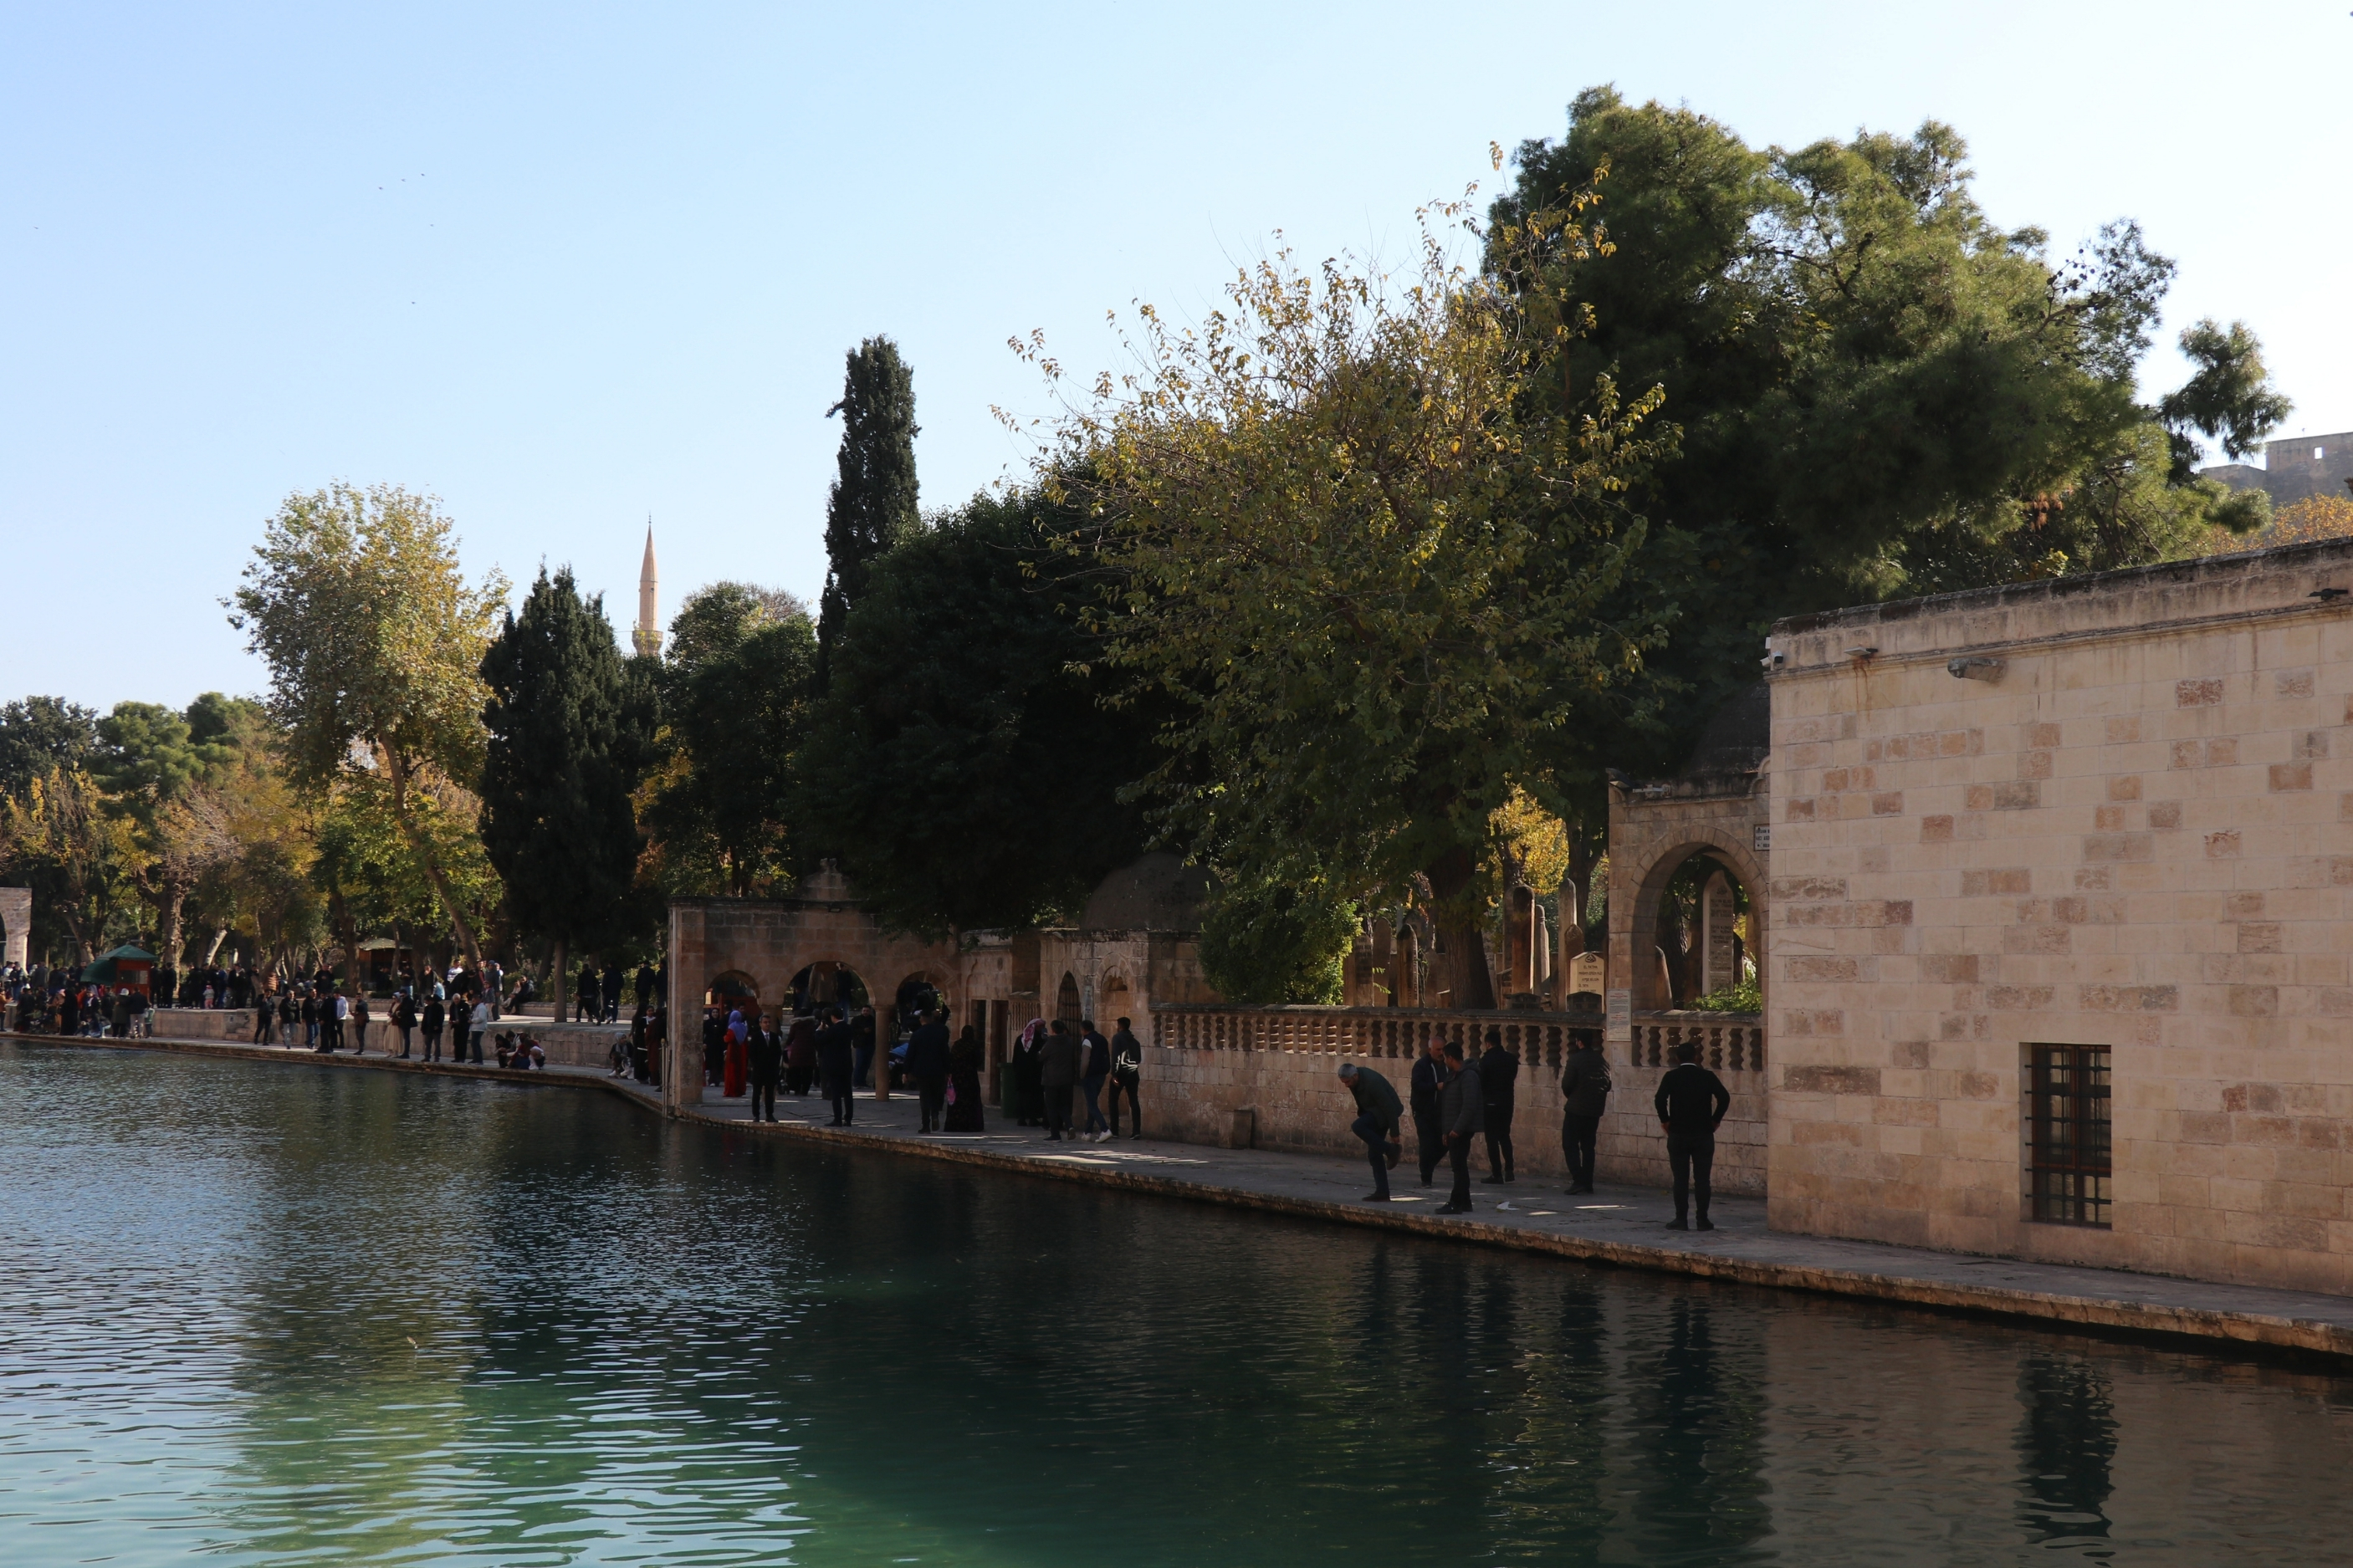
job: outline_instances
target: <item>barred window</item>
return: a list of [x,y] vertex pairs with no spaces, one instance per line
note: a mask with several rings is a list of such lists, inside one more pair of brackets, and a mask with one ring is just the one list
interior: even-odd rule
[[2110,1223],[2111,1131],[2110,1101],[2110,1054],[2107,1047],[2035,1045],[2029,1047],[2029,1156],[2033,1218],[2038,1221],[2104,1226]]

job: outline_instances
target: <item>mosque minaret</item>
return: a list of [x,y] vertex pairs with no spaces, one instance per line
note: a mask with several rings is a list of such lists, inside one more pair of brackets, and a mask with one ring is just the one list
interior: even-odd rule
[[663,638],[659,617],[658,602],[658,573],[649,516],[638,589],[638,619],[632,634],[635,650],[640,655],[659,656]]

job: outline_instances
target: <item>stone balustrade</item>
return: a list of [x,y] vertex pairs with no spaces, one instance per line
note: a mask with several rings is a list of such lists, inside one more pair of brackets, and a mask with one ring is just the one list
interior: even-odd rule
[[1535,1013],[1525,1011],[1457,1011],[1384,1007],[1261,1006],[1192,1004],[1158,1005],[1152,1011],[1153,1044],[1163,1049],[1223,1051],[1290,1051],[1410,1059],[1430,1038],[1452,1039],[1475,1055],[1489,1027],[1498,1028],[1527,1068],[1562,1067],[1571,1029],[1601,1029],[1600,1013]]
[[1762,1072],[1766,1060],[1765,1026],[1762,1016],[1689,1010],[1641,1011],[1633,1016],[1630,1065],[1640,1068],[1664,1068],[1673,1065],[1675,1047],[1689,1041],[1700,1047],[1700,1065],[1719,1072]]

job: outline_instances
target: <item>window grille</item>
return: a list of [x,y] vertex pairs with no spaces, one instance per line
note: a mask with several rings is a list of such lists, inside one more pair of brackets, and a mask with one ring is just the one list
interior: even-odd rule
[[2112,1172],[2110,1052],[2107,1047],[2036,1045],[2029,1047],[2029,1154],[2033,1219],[2044,1222],[2105,1226],[2111,1221],[2110,1183]]

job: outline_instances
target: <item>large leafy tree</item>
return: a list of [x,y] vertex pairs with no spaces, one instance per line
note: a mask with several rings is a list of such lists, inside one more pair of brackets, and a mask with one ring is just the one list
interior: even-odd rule
[[435,500],[386,484],[362,489],[340,483],[316,492],[290,496],[269,523],[233,598],[231,618],[271,671],[270,711],[285,731],[288,765],[298,783],[318,789],[363,774],[383,782],[385,807],[417,858],[470,960],[479,969],[482,956],[473,921],[456,894],[427,818],[444,785],[469,792],[480,773],[485,738],[481,717],[488,695],[480,669],[509,585],[497,571],[470,584],[459,561],[454,527]]
[[[1165,830],[1190,844],[1232,883],[1324,884],[1341,895],[1412,890],[1431,905],[1454,1006],[1495,1005],[1482,939],[1491,816],[1518,785],[1549,793],[1576,735],[1638,670],[1649,628],[1608,615],[1643,536],[1619,493],[1650,455],[1641,433],[1646,404],[1621,405],[1608,376],[1589,375],[1566,408],[1535,395],[1526,376],[1582,320],[1566,306],[1541,319],[1452,268],[1436,229],[1426,228],[1419,276],[1387,279],[1331,264],[1307,274],[1281,255],[1237,276],[1229,307],[1186,332],[1145,311],[1134,374],[1097,384],[1097,399],[1063,428],[1064,459],[1091,461],[1092,476],[1066,486],[1103,530],[1085,542],[1113,574],[1103,623],[1106,658],[1177,709],[1161,732],[1171,754],[1149,779]],[[1575,256],[1589,243],[1571,205],[1542,225],[1555,255]]]
[[492,696],[483,717],[490,737],[482,773],[480,834],[504,882],[510,912],[519,924],[553,940],[555,1016],[564,1017],[569,954],[575,945],[602,942],[628,918],[639,847],[631,798],[647,738],[631,732],[628,674],[599,596],[582,599],[569,567],[550,575],[543,568],[519,614],[511,613],[484,658],[481,672]]
[[821,690],[829,679],[830,659],[849,612],[865,594],[874,562],[921,527],[913,442],[917,434],[911,370],[890,338],[870,338],[848,354],[843,396],[828,413],[841,415],[844,428],[838,457],[838,473],[829,495],[826,528],[828,571],[821,596],[818,633],[817,682]]
[[93,755],[92,771],[104,793],[101,807],[109,816],[130,821],[141,857],[135,878],[140,894],[156,911],[159,953],[167,964],[177,965],[183,958],[183,901],[198,878],[213,865],[235,854],[236,847],[216,794],[207,785],[217,783],[233,759],[234,746],[224,735],[199,742],[185,715],[155,704],[127,701],[119,703],[99,725],[100,744]]
[[55,767],[76,768],[83,765],[97,742],[97,715],[91,710],[58,698],[36,695],[0,706],[0,797],[22,799],[33,783]]
[[880,560],[834,653],[832,680],[795,756],[800,816],[809,840],[834,856],[886,922],[927,935],[1029,925],[1072,911],[1104,874],[1136,855],[1145,843],[1142,814],[1122,793],[1154,765],[1144,712],[1103,706],[1117,689],[1078,616],[1096,601],[1098,584],[1088,563],[1058,547],[1083,517],[1039,491],[980,496]]
[[745,584],[720,583],[691,595],[672,624],[670,642],[659,672],[659,762],[641,787],[641,818],[656,840],[668,891],[723,890],[743,897],[786,876],[792,847],[787,796],[791,752],[799,739],[814,682],[818,643],[806,616]]
[[[1534,388],[1571,400],[1598,374],[1660,392],[1672,447],[1630,477],[1630,502],[1654,530],[1620,603],[1668,617],[1673,635],[1649,667],[1662,701],[1602,742],[1623,761],[1669,763],[1732,688],[1752,679],[1758,636],[1775,616],[1835,604],[2186,554],[2215,524],[2243,531],[2262,511],[2167,462],[2167,427],[2243,433],[2267,416],[2242,384],[2170,412],[2143,405],[2133,375],[2173,268],[2119,222],[2073,260],[2052,263],[2041,231],[1996,227],[1973,200],[1961,138],[1933,121],[1907,138],[1870,132],[1790,151],[1751,148],[1725,126],[1687,109],[1630,105],[1601,87],[1576,98],[1566,138],[1522,144],[1515,184],[1491,213],[1492,271],[1507,284],[1588,308],[1589,330],[1563,336]],[[1545,216],[1599,181],[1606,244],[1564,247],[1545,235]],[[2220,384],[2248,370],[2248,353],[2225,346]]]

